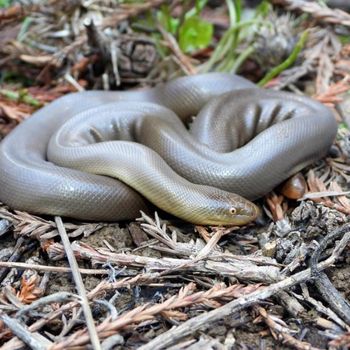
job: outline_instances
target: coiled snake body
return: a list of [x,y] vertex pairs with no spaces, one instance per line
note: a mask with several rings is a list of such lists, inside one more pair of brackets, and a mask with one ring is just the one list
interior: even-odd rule
[[[260,197],[291,175],[324,155],[332,143],[338,128],[330,110],[314,100],[288,93],[260,89],[245,79],[230,74],[212,73],[203,75],[180,78],[148,90],[124,92],[111,92],[93,91],[69,94],[44,107],[10,133],[0,145],[0,200],[13,208],[38,213],[67,216],[85,220],[102,220],[113,221],[134,218],[147,207],[146,198],[162,209],[188,221],[199,224],[244,224],[255,219],[257,212],[256,206],[248,200]],[[198,114],[188,132],[183,122]]]

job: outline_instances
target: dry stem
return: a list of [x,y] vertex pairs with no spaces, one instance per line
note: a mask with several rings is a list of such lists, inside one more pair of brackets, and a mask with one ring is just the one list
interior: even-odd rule
[[84,314],[92,344],[95,350],[102,350],[98,335],[96,330],[92,313],[87,295],[81,275],[79,271],[79,267],[76,260],[67,234],[62,221],[61,217],[55,217],[57,228],[64,246],[68,261],[72,270],[72,274],[76,285],[77,290],[81,299],[82,309],[83,307]]
[[319,20],[327,23],[336,24],[341,24],[345,26],[350,26],[350,14],[346,13],[346,12],[339,9],[331,9],[325,6],[322,6],[316,2],[308,2],[304,0],[271,0],[274,4],[286,6],[290,10],[297,10],[308,13],[315,18]]

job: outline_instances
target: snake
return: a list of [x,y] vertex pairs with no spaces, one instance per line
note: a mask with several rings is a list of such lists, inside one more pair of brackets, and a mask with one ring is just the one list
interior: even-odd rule
[[10,132],[0,144],[0,201],[12,208],[36,214],[56,215],[89,221],[119,221],[137,218],[141,210],[146,211],[150,203],[174,216],[194,224],[207,225],[244,225],[256,219],[260,209],[252,201],[265,195],[290,176],[326,155],[334,140],[337,130],[337,124],[331,110],[312,98],[291,93],[260,88],[245,78],[229,73],[207,73],[177,78],[150,88],[122,91],[85,91],[67,94],[44,106]]

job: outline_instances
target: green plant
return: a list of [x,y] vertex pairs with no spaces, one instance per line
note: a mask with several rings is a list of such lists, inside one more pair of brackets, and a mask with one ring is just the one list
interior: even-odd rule
[[10,100],[22,102],[33,106],[36,107],[40,107],[42,104],[36,99],[31,95],[30,95],[26,89],[21,89],[17,91],[15,91],[4,89],[0,89],[0,95],[2,95]]
[[5,8],[10,6],[11,0],[0,0],[0,8]]
[[306,29],[301,35],[299,39],[291,53],[288,58],[279,65],[274,68],[267,73],[258,83],[259,86],[263,86],[265,85],[271,80],[293,64],[296,60],[298,56],[305,44],[308,36],[308,32]]
[[200,14],[205,5],[208,0],[196,0],[195,6],[186,12],[182,19],[172,17],[170,11],[169,5],[163,5],[157,15],[157,19],[161,26],[167,31],[177,37],[178,42],[180,47],[183,52],[188,53],[207,47],[211,43],[213,34],[213,25],[200,17]]
[[[230,21],[230,26],[224,34],[217,45],[210,58],[200,69],[201,72],[207,72],[213,70],[225,72],[236,72],[241,65],[255,50],[253,45],[254,35],[254,31],[257,27],[264,19],[272,7],[267,1],[263,1],[261,5],[257,9],[252,18],[243,20],[242,17],[242,5],[241,0],[226,0],[226,4],[228,9]],[[243,41],[245,47],[239,52],[238,48]]]
[[194,15],[185,19],[185,20],[179,29],[179,45],[182,50],[186,53],[205,48],[211,43],[213,34],[213,28],[212,24],[205,21],[201,19],[198,15]]
[[157,19],[160,25],[168,32],[175,35],[178,29],[180,22],[181,21],[177,18],[172,17],[170,11],[170,7],[167,5],[162,5],[160,11],[157,12]]

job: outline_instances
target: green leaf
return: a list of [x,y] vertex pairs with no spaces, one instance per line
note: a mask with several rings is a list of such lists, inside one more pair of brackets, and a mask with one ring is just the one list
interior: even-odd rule
[[196,0],[195,5],[196,11],[196,13],[198,16],[201,11],[202,11],[206,4],[208,0]]
[[26,89],[20,89],[19,91],[15,91],[4,89],[0,89],[0,95],[2,95],[13,101],[20,101],[33,106],[38,107],[42,106],[42,104],[36,99],[31,95],[30,95]]
[[185,20],[179,29],[179,44],[181,49],[186,53],[199,49],[205,48],[211,43],[213,34],[213,25],[210,23],[203,20],[198,16],[192,16],[185,19]]
[[272,7],[270,3],[266,0],[263,0],[257,7],[255,12],[255,16],[258,17],[260,16],[264,18],[265,17],[272,11]]
[[157,18],[159,22],[166,31],[172,34],[175,34],[178,28],[179,24],[179,19],[175,18],[172,17],[170,11],[169,6],[165,5],[161,6],[161,10],[157,12]]
[[239,23],[241,21],[242,9],[242,4],[241,0],[235,0],[234,3],[235,10],[236,16],[236,23]]
[[5,8],[10,6],[10,4],[11,0],[0,0],[0,8]]
[[350,36],[348,35],[338,35],[339,41],[340,39],[341,44],[345,45],[350,43]]
[[195,5],[196,6],[190,9],[190,10],[186,12],[185,17],[185,18],[189,18],[190,17],[199,15],[201,11],[202,11],[206,4],[208,0],[196,0]]
[[301,35],[299,39],[291,53],[288,58],[279,65],[274,68],[267,73],[257,84],[259,86],[263,86],[267,84],[267,83],[286,69],[290,67],[296,60],[297,59],[299,54],[303,48],[305,44],[308,37],[308,32],[306,29]]

